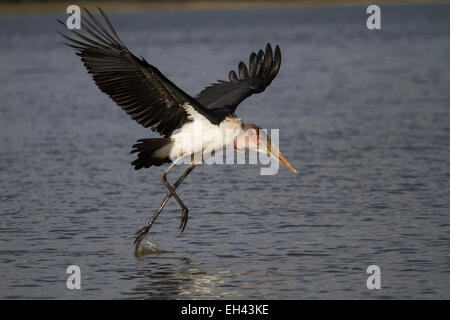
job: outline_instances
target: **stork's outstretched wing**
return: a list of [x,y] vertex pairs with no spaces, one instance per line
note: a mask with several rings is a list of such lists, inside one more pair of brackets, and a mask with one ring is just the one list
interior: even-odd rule
[[195,97],[206,108],[228,107],[234,112],[239,103],[248,97],[253,94],[262,92],[273,80],[276,76],[280,68],[281,62],[281,55],[280,48],[276,46],[274,56],[270,44],[266,44],[265,53],[260,49],[257,55],[253,52],[250,56],[248,69],[244,62],[241,61],[238,66],[239,77],[234,71],[230,71],[229,76],[229,81],[218,80],[218,82],[207,87]]
[[165,136],[169,136],[174,130],[179,128],[185,123],[189,121],[188,114],[183,106],[186,103],[190,104],[195,110],[210,120],[214,120],[207,110],[194,99],[180,89],[169,80],[155,67],[146,62],[143,58],[139,59],[128,50],[118,36],[106,14],[99,8],[101,14],[108,27],[107,28],[87,10],[83,8],[84,12],[88,15],[90,19],[83,17],[82,28],[86,33],[85,35],[75,30],[71,30],[72,34],[77,36],[72,38],[58,31],[64,38],[70,41],[68,45],[76,49],[76,53],[81,59],[99,88],[104,92],[136,121],[145,127],[149,127]]

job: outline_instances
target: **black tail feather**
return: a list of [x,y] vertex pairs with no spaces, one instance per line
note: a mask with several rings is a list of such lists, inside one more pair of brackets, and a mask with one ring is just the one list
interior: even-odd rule
[[152,166],[159,166],[165,163],[170,163],[171,161],[169,157],[167,156],[163,158],[156,156],[155,152],[161,148],[172,142],[172,140],[167,138],[158,138],[154,139],[140,139],[137,144],[133,145],[133,150],[129,153],[134,153],[138,152],[138,158],[131,163],[132,167],[133,165],[136,171],[142,168],[148,168]]

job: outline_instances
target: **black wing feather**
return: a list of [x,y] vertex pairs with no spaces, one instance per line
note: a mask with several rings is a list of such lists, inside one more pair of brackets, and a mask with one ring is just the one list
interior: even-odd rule
[[197,101],[209,109],[220,108],[226,107],[233,112],[239,104],[241,102],[248,97],[253,94],[262,92],[273,80],[276,76],[280,68],[281,62],[281,54],[279,46],[276,46],[274,56],[270,44],[266,44],[265,53],[261,49],[257,54],[252,51],[249,61],[249,69],[243,62],[239,62],[238,69],[239,78],[235,71],[230,71],[229,76],[229,81],[218,80],[218,82],[207,87],[196,96]]
[[180,89],[169,80],[156,68],[143,59],[138,58],[129,51],[120,39],[106,14],[99,8],[100,13],[106,23],[106,27],[91,13],[87,9],[83,9],[90,19],[83,17],[82,28],[88,35],[84,35],[76,30],[71,30],[72,34],[77,36],[73,38],[59,32],[61,36],[70,41],[68,45],[76,49],[76,53],[81,59],[99,88],[104,92],[136,121],[144,127],[148,127],[167,137],[176,129],[180,128],[183,124],[189,121],[188,115],[182,105],[188,103],[197,111],[213,122],[215,120],[211,113],[194,99]]

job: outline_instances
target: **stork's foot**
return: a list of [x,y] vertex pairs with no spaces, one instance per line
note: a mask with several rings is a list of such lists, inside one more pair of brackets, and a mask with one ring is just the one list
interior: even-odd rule
[[136,234],[137,236],[135,240],[134,239],[135,250],[137,251],[138,247],[139,249],[140,244],[143,239],[147,234],[149,231],[150,227],[151,226],[147,225],[137,231]]
[[181,233],[183,232],[186,226],[188,219],[188,214],[189,210],[185,207],[182,211],[180,227],[179,228]]

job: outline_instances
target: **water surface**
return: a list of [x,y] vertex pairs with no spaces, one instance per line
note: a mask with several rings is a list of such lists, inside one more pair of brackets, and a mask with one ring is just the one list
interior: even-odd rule
[[[72,50],[62,45],[55,31],[57,15],[0,15],[0,281],[0,298],[49,298],[53,299],[130,298],[174,299],[193,298],[297,299],[304,298],[450,298],[450,116],[450,5],[424,6],[382,6],[382,30],[372,32],[365,27],[365,7],[273,9],[269,10],[163,12],[110,15],[121,37],[132,51],[145,57],[186,91],[194,95],[215,79],[225,78],[241,59],[246,62],[251,51],[263,48],[268,41],[282,47],[283,63],[278,77],[263,94],[249,98],[238,109],[238,116],[267,128],[280,128],[280,148],[298,171],[298,176],[283,168],[275,176],[261,176],[258,165],[203,166],[195,169],[178,192],[190,210],[190,219],[184,234],[178,232],[180,209],[172,199],[152,229],[149,238],[155,253],[135,256],[132,245],[134,232],[146,222],[167,192],[159,179],[160,167],[135,172],[129,164],[135,157],[127,153],[138,138],[156,136],[135,123],[96,88]],[[79,264],[82,273],[81,290],[66,289],[66,267]],[[373,263],[381,267],[382,290],[368,290],[366,268]],[[177,168],[172,180],[185,168]]]

